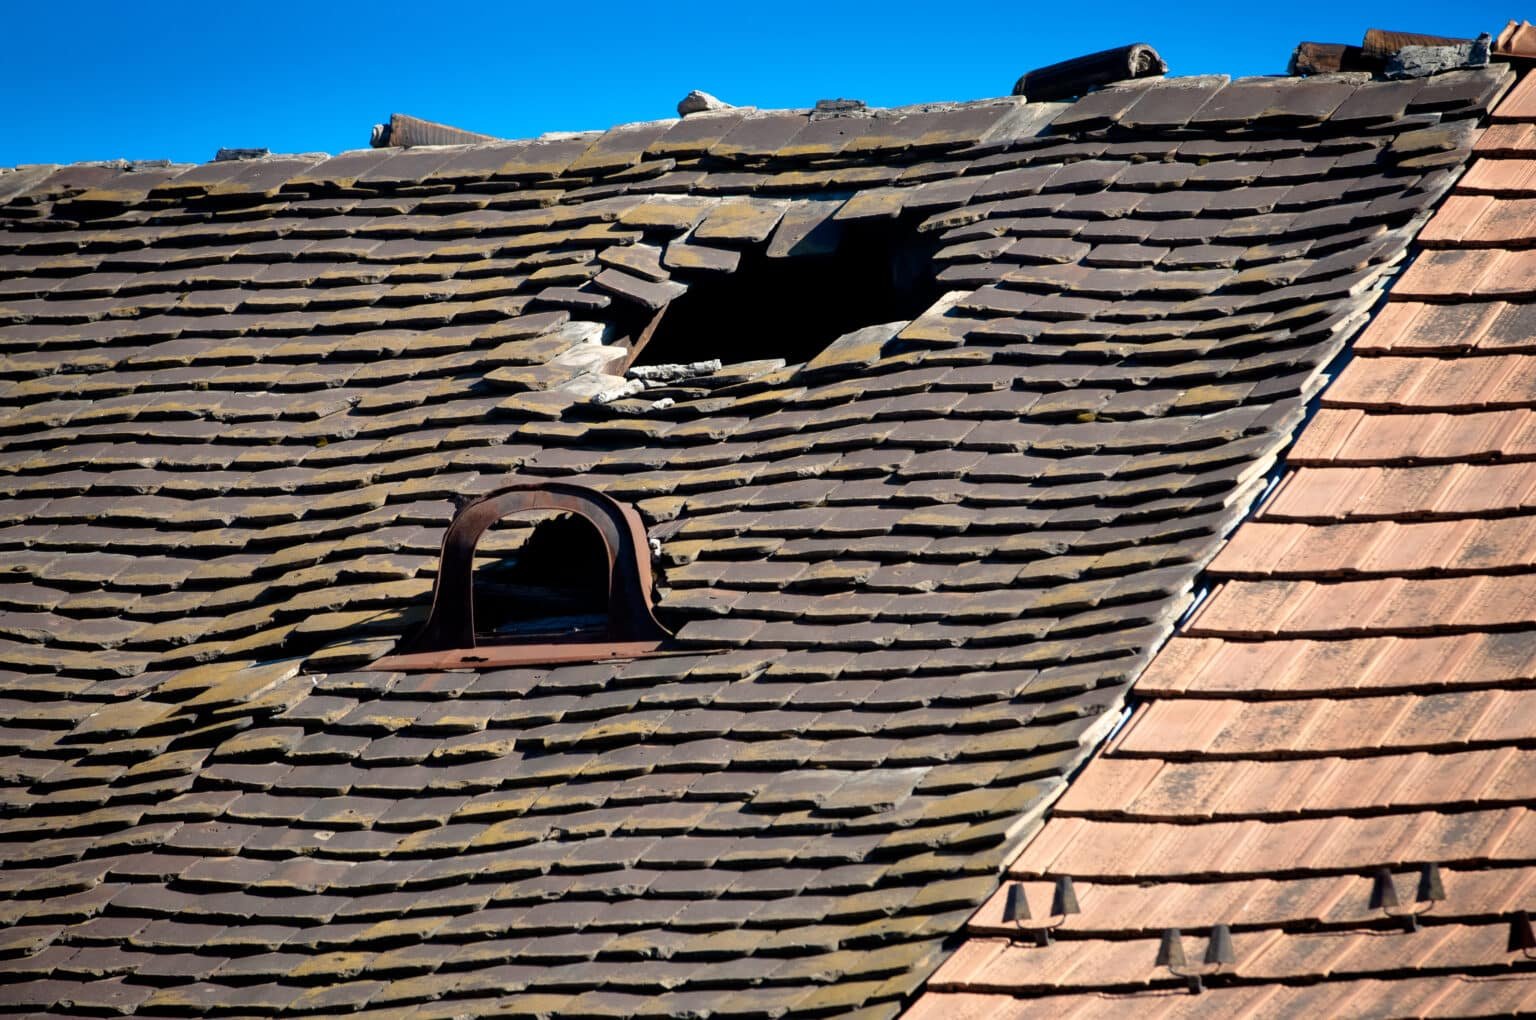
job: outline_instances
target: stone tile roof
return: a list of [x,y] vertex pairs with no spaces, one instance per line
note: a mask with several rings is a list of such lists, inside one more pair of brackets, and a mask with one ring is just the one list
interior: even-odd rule
[[[1536,239],[1523,211],[1535,167],[1536,77],[1525,77],[1497,107],[1474,163],[1418,238],[1422,247],[1285,460],[1291,470],[1209,566],[1220,585],[1137,683],[1138,712],[1055,805],[1054,816],[1008,868],[1043,903],[1053,876],[1074,876],[1081,908],[1046,949],[1017,941],[996,896],[971,921],[973,936],[939,972],[911,1017],[1094,1015],[1153,1004],[1161,1016],[1527,1015],[1536,1010],[1536,965],[1507,944],[1513,917],[1536,906],[1536,695],[1536,587],[1531,576],[1536,466],[1532,464],[1531,286],[1499,270]],[[1195,997],[1155,961],[1163,928],[1181,928],[1192,961],[1216,924],[1230,925],[1237,960]],[[1415,897],[1424,865],[1438,865],[1445,892],[1413,932],[1372,904],[1382,867],[1394,877],[1399,913],[1429,908]]]
[[[1128,686],[1190,602],[1192,580],[1265,483],[1264,476],[1424,217],[1458,174],[1485,106],[1508,82],[1499,67],[1406,82],[1184,79],[1105,88],[1072,105],[1005,100],[841,116],[736,111],[519,143],[161,167],[26,168],[0,175],[0,431],[5,812],[0,830],[0,999],[11,1008],[150,1015],[762,1015],[896,1012],[918,988],[1087,752],[1116,723]],[[362,669],[422,613],[451,496],[499,486],[511,475],[581,480],[638,506],[659,549],[657,607],[690,655],[625,663],[432,674],[388,674]],[[609,400],[625,351],[595,342],[605,321],[653,308],[758,254],[795,256],[812,232],[874,221],[931,243],[940,303],[908,323],[846,335],[801,366],[762,351],[684,386]]]

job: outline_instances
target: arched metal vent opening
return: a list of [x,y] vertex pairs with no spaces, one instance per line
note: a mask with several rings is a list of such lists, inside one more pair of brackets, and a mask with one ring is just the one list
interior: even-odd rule
[[[642,521],[634,509],[586,487],[560,482],[514,484],[466,503],[446,529],[430,613],[426,624],[373,666],[385,670],[424,670],[591,661],[638,657],[660,653],[671,635],[655,618],[650,599],[652,582],[648,546]],[[533,529],[522,554],[501,577],[476,578],[476,551],[484,535],[499,521],[511,515],[553,511],[561,513]],[[594,571],[607,581],[590,584]],[[496,620],[480,619],[494,611]]]

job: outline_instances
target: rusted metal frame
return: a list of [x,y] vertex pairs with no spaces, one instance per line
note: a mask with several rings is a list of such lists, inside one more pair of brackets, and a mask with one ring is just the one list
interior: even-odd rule
[[[652,580],[644,526],[634,509],[593,490],[560,481],[515,484],[468,502],[455,515],[445,532],[431,611],[423,628],[400,645],[395,653],[373,664],[379,669],[426,669],[539,662],[544,663],[629,658],[656,652],[671,635],[655,618],[649,599]],[[602,541],[608,568],[608,615],[604,641],[477,644],[473,603],[474,553],[482,536],[494,524],[508,515],[539,510],[559,510],[576,514],[591,524]]]
[[670,650],[663,647],[663,641],[643,642],[586,642],[484,645],[470,649],[456,649],[388,655],[374,662],[370,669],[395,672],[438,671],[460,669],[488,669],[525,666],[542,666],[649,658],[693,654],[687,650]]

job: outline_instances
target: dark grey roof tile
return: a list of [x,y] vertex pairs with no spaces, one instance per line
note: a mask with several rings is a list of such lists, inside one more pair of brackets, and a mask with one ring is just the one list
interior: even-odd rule
[[1080,98],[1069,106],[1051,122],[1050,130],[1058,135],[1076,131],[1093,131],[1119,124],[1122,118],[1142,97],[1145,90],[1155,86],[1157,82],[1132,82],[1116,83]]
[[1412,95],[1407,107],[1408,113],[1438,112],[1445,116],[1460,116],[1486,109],[1509,87],[1514,77],[1510,69],[1500,64],[1490,64],[1484,67],[1453,70],[1430,78]]
[[731,109],[691,115],[672,123],[667,131],[648,145],[645,151],[646,156],[671,156],[681,158],[698,157],[723,138],[746,118],[751,112]]
[[708,149],[709,155],[735,161],[760,159],[772,156],[785,145],[809,123],[808,117],[803,113],[780,112],[769,114],[754,114],[739,123]]
[[1206,76],[1198,78],[1176,79],[1159,82],[1146,88],[1130,108],[1119,115],[1117,125],[1120,129],[1141,130],[1159,130],[1182,127],[1227,84],[1227,76]]
[[1231,82],[1202,107],[1190,120],[1191,127],[1239,127],[1252,121],[1263,120],[1268,124],[1309,124],[1326,120],[1339,106],[1347,101],[1357,88],[1356,83],[1340,81],[1311,81],[1297,82],[1282,78],[1246,78]]
[[597,137],[588,148],[562,172],[575,175],[612,172],[629,168],[640,161],[643,155],[678,122],[666,120],[628,125],[611,129]]

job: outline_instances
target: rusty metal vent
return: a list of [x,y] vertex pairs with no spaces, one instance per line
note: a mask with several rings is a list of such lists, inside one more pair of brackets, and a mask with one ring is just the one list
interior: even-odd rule
[[[673,636],[656,620],[650,603],[651,577],[648,546],[642,522],[634,509],[589,488],[558,482],[516,484],[467,502],[455,515],[445,533],[430,614],[422,630],[402,641],[395,651],[374,663],[372,668],[395,671],[432,670],[597,661],[667,654],[664,644]],[[595,628],[533,636],[488,634],[477,631],[475,615],[475,553],[482,536],[499,521],[511,515],[538,511],[564,511],[590,525],[591,540],[606,569],[606,614]],[[584,550],[571,549],[573,559]]]

